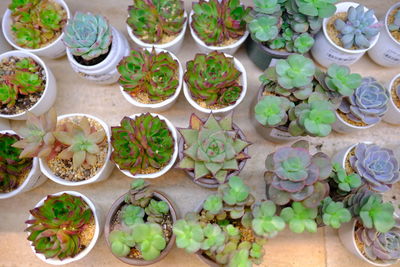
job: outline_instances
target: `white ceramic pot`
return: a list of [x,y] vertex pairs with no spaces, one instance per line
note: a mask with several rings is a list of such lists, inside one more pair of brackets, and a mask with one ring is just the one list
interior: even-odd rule
[[[354,144],[349,146],[348,146],[342,149],[335,154],[332,158],[332,162],[340,164],[341,167],[344,168],[345,168],[345,165],[347,156],[354,147],[358,145],[359,144]],[[366,142],[364,143],[368,143],[370,142]]]
[[194,13],[192,9],[189,16],[189,21],[190,31],[192,36],[195,41],[197,46],[202,53],[208,53],[216,50],[217,51],[232,55],[234,55],[247,38],[249,34],[249,31],[246,31],[244,35],[234,43],[230,45],[226,46],[210,46],[206,44],[197,36],[196,32],[192,29],[191,25],[192,21],[192,17]]
[[[12,191],[7,193],[0,193],[0,199],[5,199],[13,197],[21,193],[26,192],[35,188],[39,186],[45,182],[47,180],[45,176],[41,174],[39,166],[39,163],[37,158],[33,158],[31,170],[25,180],[19,187]],[[3,134],[7,133],[12,134],[16,134],[14,131],[10,130],[2,130],[0,133]]]
[[[1,31],[0,34],[0,54],[5,52],[11,50],[12,48],[9,44],[5,38],[3,34],[3,31]],[[1,21],[2,19],[0,16],[0,28],[2,28],[1,25],[2,25]]]
[[[136,100],[132,97],[131,97],[129,93],[125,92],[122,86],[120,86],[120,90],[125,99],[134,106],[149,111],[159,112],[164,111],[172,107],[175,103],[181,91],[182,86],[183,82],[183,69],[181,64],[178,58],[171,52],[167,50],[163,49],[156,48],[156,52],[158,53],[163,52],[168,52],[173,58],[175,60],[178,62],[179,74],[179,84],[175,92],[171,97],[167,99],[162,102],[154,104],[148,104],[142,103]],[[146,48],[147,50],[151,52],[152,48]]]
[[384,19],[384,26],[380,32],[380,36],[375,46],[371,48],[368,52],[368,54],[373,61],[378,64],[385,67],[396,67],[400,66],[400,42],[395,39],[390,32],[388,28],[388,24],[387,24],[389,16],[393,10],[399,8],[400,3],[397,3],[391,7],[387,12]]
[[210,109],[201,107],[192,97],[190,91],[185,81],[183,84],[183,91],[185,96],[187,100],[190,104],[193,107],[197,110],[203,113],[210,114],[208,113],[218,114],[222,116],[225,114],[227,114],[238,106],[243,100],[246,94],[247,90],[247,73],[243,65],[239,60],[232,56],[227,54],[225,54],[225,56],[234,58],[234,62],[236,69],[237,69],[242,73],[240,77],[240,84],[242,87],[242,91],[240,96],[236,103],[230,106],[225,107],[220,109]]
[[[4,14],[2,22],[2,30],[6,39],[10,45],[17,49],[33,53],[39,56],[50,58],[58,58],[65,55],[65,46],[62,39],[64,35],[63,31],[60,36],[54,41],[48,45],[44,47],[37,49],[31,49],[23,48],[17,45],[12,34],[11,30],[12,20],[11,16],[11,12],[8,8]],[[66,3],[62,0],[53,0],[59,4],[63,7],[67,14],[67,19],[70,19],[70,11]]]
[[399,78],[400,78],[400,74],[399,74],[395,76],[386,87],[389,93],[388,109],[383,118],[384,121],[393,124],[400,124],[400,110],[396,105],[393,100],[393,98],[391,92],[394,88],[392,88],[395,81]]
[[0,130],[4,130],[11,129],[10,125],[9,120],[0,118]]
[[[139,174],[133,175],[127,170],[121,170],[117,163],[116,165],[121,172],[127,176],[131,178],[137,178],[150,179],[157,178],[163,175],[169,171],[173,166],[177,158],[178,154],[178,138],[177,131],[174,125],[165,117],[159,114],[151,113],[152,116],[158,116],[160,119],[165,121],[167,125],[169,130],[171,131],[174,141],[174,151],[171,159],[169,163],[162,169],[158,172],[150,174]],[[140,113],[129,116],[129,117],[133,119],[138,116],[142,115],[144,113]]]
[[[44,255],[35,252],[35,248],[31,245],[32,250],[39,259],[48,264],[55,265],[63,265],[77,261],[85,257],[92,250],[96,243],[102,232],[103,224],[100,211],[90,199],[84,195],[78,192],[74,191],[64,191],[56,193],[50,195],[54,196],[58,196],[64,193],[79,197],[82,197],[91,210],[92,210],[95,222],[95,230],[94,235],[89,245],[82,251],[73,258],[67,258],[62,260],[49,258],[50,259],[46,259]],[[38,202],[35,206],[35,208],[43,205],[44,201],[46,200],[47,196]],[[34,219],[32,215],[30,215],[28,220]]]
[[110,158],[112,150],[111,143],[111,134],[110,127],[102,120],[96,117],[91,115],[78,113],[70,114],[62,115],[57,118],[58,122],[62,120],[62,119],[79,116],[83,117],[84,116],[94,120],[101,124],[106,133],[107,138],[108,148],[106,157],[105,162],[101,169],[92,177],[89,179],[81,181],[68,181],[57,176],[53,172],[49,167],[46,159],[39,159],[40,166],[41,170],[48,178],[57,183],[62,185],[69,186],[78,186],[98,182],[104,180],[109,177],[113,169],[114,165]]
[[[325,67],[327,67],[334,63],[341,65],[351,65],[358,61],[364,54],[376,44],[379,38],[379,33],[371,40],[371,44],[369,48],[365,49],[353,50],[343,48],[335,44],[331,39],[328,34],[327,29],[327,25],[330,18],[324,18],[322,30],[315,37],[315,43],[311,50],[311,54],[318,63]],[[357,7],[360,3],[348,2],[344,2],[336,4],[337,9],[336,13],[343,12],[347,12],[349,7]],[[376,22],[379,20],[374,16]],[[369,9],[365,8],[366,12]]]
[[[128,24],[127,26],[127,30],[130,37],[134,43],[140,47],[145,48],[150,48],[155,47],[155,48],[168,50],[174,54],[178,54],[182,47],[185,34],[187,26],[187,22],[185,22],[183,26],[182,30],[177,36],[175,39],[167,43],[161,44],[156,44],[146,43],[141,40],[137,37],[136,37],[132,31],[132,30]],[[184,15],[184,17],[187,18],[187,14],[185,10]]]
[[335,113],[336,117],[336,121],[333,123],[332,127],[336,132],[346,134],[353,133],[362,130],[368,129],[376,125],[377,124],[373,124],[366,126],[356,126],[349,123],[344,120],[343,119],[336,111]]
[[41,97],[31,108],[24,112],[16,114],[11,115],[1,114],[0,112],[0,118],[3,118],[13,120],[25,120],[27,116],[26,115],[27,111],[31,112],[38,116],[48,111],[53,105],[56,99],[57,91],[56,82],[55,78],[53,74],[49,68],[44,62],[44,61],[37,56],[29,52],[21,50],[13,50],[0,55],[0,60],[13,56],[22,58],[27,57],[32,58],[44,69],[46,78],[46,85]]
[[73,70],[77,73],[84,78],[99,84],[111,84],[117,82],[120,76],[117,69],[117,66],[123,57],[128,56],[130,51],[130,47],[128,42],[124,36],[118,30],[111,26],[112,30],[112,36],[113,36],[111,49],[109,53],[105,59],[99,63],[95,65],[90,66],[86,66],[79,63],[75,60],[69,49],[67,49],[67,54],[68,60]]

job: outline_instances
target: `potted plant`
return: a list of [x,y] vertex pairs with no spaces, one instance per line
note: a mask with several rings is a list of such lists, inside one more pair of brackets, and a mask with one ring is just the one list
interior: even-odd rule
[[384,18],[384,25],[382,29],[378,40],[375,46],[368,50],[368,54],[373,61],[378,64],[385,67],[398,67],[400,63],[400,11],[400,4],[396,3],[388,10]]
[[176,101],[181,91],[183,80],[183,69],[177,57],[167,50],[157,49],[146,49],[132,50],[129,56],[122,59],[117,68],[120,75],[119,81],[121,93],[131,104],[137,107],[149,110],[162,111],[169,109]]
[[383,116],[383,120],[389,123],[394,124],[400,124],[400,74],[394,77],[390,82],[387,87],[387,90],[389,94],[388,107],[387,111],[386,112]]
[[107,243],[113,254],[125,263],[132,265],[150,265],[162,260],[173,248],[175,241],[175,236],[172,229],[177,219],[177,215],[174,207],[170,200],[163,193],[150,189],[147,183],[142,179],[136,179],[132,183],[129,191],[114,202],[108,213],[104,230]]
[[208,54],[196,54],[195,58],[186,63],[186,71],[184,75],[184,94],[189,103],[197,110],[204,113],[228,113],[238,106],[243,100],[246,94],[247,88],[247,76],[245,68],[236,58],[217,51],[214,51]]
[[120,32],[109,24],[105,17],[88,13],[77,12],[73,18],[69,20],[67,26],[65,27],[63,41],[67,48],[67,54],[69,62],[74,71],[84,78],[100,84],[111,84],[116,82],[119,78],[119,74],[117,70],[117,66],[121,59],[129,54],[130,48],[127,40]]
[[124,117],[121,122],[121,126],[112,127],[112,136],[111,141],[113,149],[112,155],[112,159],[120,170],[127,176],[133,178],[156,178],[161,176],[171,169],[174,164],[178,154],[177,133],[175,128],[169,120],[159,114],[147,113],[135,114],[129,117]]
[[239,0],[199,0],[199,2],[194,2],[192,6],[192,10],[189,17],[189,22],[191,34],[201,52],[206,53],[214,51],[218,51],[232,55],[236,52],[241,45],[246,39],[250,33],[246,29],[246,23],[244,19],[251,9],[241,4]]
[[336,13],[330,18],[323,19],[323,31],[316,35],[315,44],[311,50],[311,53],[317,62],[326,67],[333,63],[345,65],[351,65],[357,61],[370,49],[377,43],[381,26],[374,14],[374,10],[369,10],[363,5],[351,2],[344,2],[336,5],[337,9]]
[[182,46],[187,25],[187,15],[184,9],[183,1],[179,0],[156,1],[152,0],[133,0],[133,4],[128,9],[129,16],[126,22],[128,34],[135,44],[143,48],[150,48],[154,47],[160,49],[164,49],[170,51],[174,54],[177,54],[180,50]]
[[70,12],[66,3],[62,0],[39,0],[41,1],[30,0],[24,1],[12,0],[4,14],[2,21],[2,31],[8,43],[16,49],[22,50],[33,53],[37,55],[52,58],[57,58],[65,55],[65,47],[62,42],[63,34],[63,29],[67,21],[70,17]]
[[32,249],[37,257],[48,264],[55,265],[61,265],[73,262],[84,258],[94,247],[100,235],[100,224],[98,211],[92,201],[82,194],[74,191],[64,191],[47,196],[36,204],[34,209],[30,210],[30,215],[28,220],[26,221],[27,227],[25,231],[29,233],[28,239]]
[[307,1],[303,0],[299,1],[291,0],[286,1],[266,0],[254,0],[254,8],[246,19],[251,36],[247,44],[247,53],[250,58],[260,69],[264,70],[276,59],[286,59],[290,54],[295,53],[303,54],[309,51],[314,44],[314,40],[313,36],[320,30],[322,23],[322,19],[330,17],[336,10],[334,4],[337,0],[327,1],[323,0],[315,1]]
[[51,108],[55,101],[57,92],[55,79],[51,71],[40,58],[29,52],[14,50],[16,51],[10,51],[0,55],[0,68],[6,71],[0,74],[0,118],[15,120],[21,120],[26,119],[28,111],[37,114],[42,114]]
[[233,123],[233,114],[231,113],[222,118],[216,118],[212,113],[204,121],[194,114],[191,115],[188,128],[182,128],[178,130],[182,136],[179,143],[179,157],[180,161],[176,167],[186,171],[186,172],[195,183],[201,186],[209,188],[216,188],[221,184],[225,183],[230,177],[238,175],[244,167],[247,160],[250,156],[248,154],[248,147],[251,143],[247,142],[244,134],[240,128]]

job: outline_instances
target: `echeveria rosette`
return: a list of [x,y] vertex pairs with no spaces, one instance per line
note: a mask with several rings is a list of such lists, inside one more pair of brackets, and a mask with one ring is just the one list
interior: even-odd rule
[[262,98],[256,105],[254,109],[255,111],[255,117],[258,122],[265,126],[270,127],[275,127],[286,124],[288,120],[288,112],[290,108],[294,107],[294,103],[290,101],[285,97],[280,97],[271,95],[267,95]]
[[167,244],[164,235],[162,228],[159,224],[153,223],[143,223],[139,224],[132,225],[132,231],[131,236],[132,240],[136,243],[136,246],[139,250],[144,260],[149,261],[153,260],[160,256],[160,254],[165,248]]
[[204,234],[203,229],[199,223],[194,221],[186,220],[181,219],[175,222],[173,227],[173,231],[176,236],[176,243],[178,247],[184,249],[190,253],[194,253],[198,251],[202,246],[204,239]]
[[322,75],[322,79],[318,79],[320,83],[324,85],[324,87],[330,91],[340,95],[341,96],[351,96],[356,88],[358,88],[361,84],[362,79],[361,75],[354,73],[350,73],[350,69],[348,66],[344,66],[335,64],[331,64],[328,68],[327,72]]
[[261,42],[266,42],[272,40],[274,40],[277,36],[279,32],[278,24],[279,20],[274,16],[264,15],[260,16],[258,16],[249,22],[248,26],[252,36],[252,38],[257,40]]
[[380,147],[379,145],[360,143],[354,149],[355,154],[349,158],[351,166],[354,170],[371,189],[378,192],[385,192],[391,189],[392,185],[400,180],[399,165],[398,161],[395,156],[393,151],[389,149]]
[[64,30],[65,34],[63,40],[72,55],[81,57],[87,61],[98,57],[109,52],[110,47],[112,40],[112,32],[111,27],[105,17],[88,13],[77,12],[74,17],[75,18],[70,19]]

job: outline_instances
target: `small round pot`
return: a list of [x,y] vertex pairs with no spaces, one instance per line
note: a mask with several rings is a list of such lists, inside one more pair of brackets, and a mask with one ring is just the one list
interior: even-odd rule
[[336,116],[336,120],[332,126],[333,130],[334,130],[339,133],[347,134],[356,132],[362,130],[368,129],[376,125],[377,124],[373,124],[365,126],[356,126],[349,123],[344,120],[343,119],[338,113],[336,110],[335,114]]
[[[183,82],[183,69],[181,64],[179,60],[173,53],[168,51],[169,50],[155,48],[157,53],[164,52],[168,52],[172,57],[172,58],[178,62],[179,76],[179,83],[174,94],[169,98],[159,103],[151,104],[142,103],[133,98],[129,93],[125,92],[124,88],[120,85],[120,90],[125,99],[134,106],[138,108],[140,108],[144,110],[149,111],[159,112],[167,110],[172,107],[175,103],[181,91]],[[147,50],[151,52],[151,48],[146,48]]]
[[[137,266],[141,266],[150,265],[160,261],[167,256],[172,249],[174,245],[176,237],[174,233],[173,233],[166,247],[161,253],[159,257],[153,260],[149,261],[138,259],[134,259],[126,257],[118,257],[114,255],[116,257],[121,261],[127,264]],[[111,231],[112,224],[112,220],[115,215],[121,208],[124,204],[126,194],[124,194],[115,201],[112,205],[107,215],[105,223],[104,231],[104,235],[108,246],[111,251],[111,245],[109,239],[109,235]],[[174,224],[178,218],[177,214],[176,209],[172,202],[168,199],[166,195],[158,191],[153,191],[153,197],[166,202],[168,204],[172,220]]]
[[[169,163],[162,169],[159,171],[155,173],[147,174],[138,174],[134,175],[132,174],[127,170],[122,170],[116,163],[116,165],[121,172],[127,176],[131,178],[135,178],[152,179],[157,178],[163,175],[169,171],[173,166],[177,158],[178,154],[178,142],[177,131],[173,124],[165,117],[159,114],[151,113],[149,113],[153,116],[158,116],[160,119],[165,121],[174,139],[174,151]],[[139,113],[129,116],[129,117],[133,119],[143,114],[144,113]]]
[[394,89],[393,87],[396,80],[400,78],[400,74],[398,74],[391,80],[387,87],[386,87],[389,93],[388,109],[386,113],[384,114],[383,119],[386,122],[393,124],[400,124],[400,110],[395,104],[391,93]]
[[[0,34],[0,54],[8,51],[12,49],[12,48],[9,44],[5,38],[3,34],[3,30]],[[0,29],[2,24],[1,22],[2,18],[3,17],[0,17]]]
[[[323,21],[323,30],[318,33],[315,38],[315,43],[311,50],[311,54],[318,63],[325,67],[327,67],[331,64],[335,63],[341,65],[351,65],[358,61],[368,50],[375,46],[379,38],[379,33],[371,40],[371,44],[369,48],[363,49],[354,50],[346,49],[335,44],[331,39],[328,34],[327,29],[327,25],[330,18],[325,18]],[[353,2],[344,2],[336,4],[337,9],[336,13],[343,12],[347,12],[349,7],[356,7],[360,4]],[[374,16],[376,22],[379,20]],[[365,12],[369,9],[365,8]]]
[[[11,15],[11,10],[6,9],[2,21],[2,31],[8,43],[16,49],[25,51],[33,53],[39,56],[50,58],[57,58],[61,57],[65,55],[65,46],[62,40],[64,35],[63,31],[56,40],[44,47],[36,49],[31,49],[23,48],[17,45],[14,39],[13,35],[11,31],[12,20]],[[53,0],[62,6],[66,12],[68,21],[70,18],[70,11],[66,3],[62,0]]]
[[60,121],[63,119],[73,117],[79,116],[83,117],[84,116],[94,120],[101,124],[106,134],[107,138],[108,148],[106,157],[105,162],[101,169],[92,177],[86,180],[80,181],[68,181],[57,176],[54,173],[49,167],[46,159],[39,159],[40,166],[41,170],[48,178],[57,183],[62,185],[69,186],[78,186],[98,182],[104,180],[109,177],[113,169],[114,165],[110,159],[112,150],[111,143],[111,136],[110,127],[102,120],[94,116],[86,114],[76,113],[72,113],[74,114],[69,114],[58,116],[57,120]]
[[44,61],[37,56],[29,52],[21,50],[21,51],[17,50],[13,50],[0,55],[0,60],[13,56],[23,58],[27,57],[31,58],[43,68],[45,72],[46,83],[45,88],[40,99],[35,103],[32,107],[25,111],[17,114],[9,115],[0,113],[0,118],[8,119],[13,120],[25,120],[27,117],[27,111],[31,112],[38,116],[48,111],[53,105],[56,99],[57,91],[56,81],[54,76],[50,69],[44,62]]
[[[84,195],[78,192],[74,191],[63,191],[56,193],[50,195],[54,196],[58,196],[64,193],[83,198],[83,199],[90,208],[92,210],[95,222],[95,230],[94,235],[89,245],[82,251],[73,258],[67,258],[62,260],[56,259],[46,259],[44,255],[35,252],[34,245],[33,247],[31,241],[30,244],[32,250],[39,259],[48,264],[53,265],[63,265],[77,261],[85,257],[92,250],[101,234],[100,230],[102,226],[101,217],[100,211],[94,204],[91,200]],[[35,206],[36,207],[42,206],[47,197],[43,197]],[[29,215],[29,220],[33,219],[33,215]]]
[[225,54],[225,56],[234,58],[234,62],[236,69],[237,69],[242,73],[240,77],[240,84],[242,87],[242,91],[240,96],[236,103],[230,106],[225,107],[220,109],[210,109],[201,107],[196,101],[192,98],[191,93],[185,81],[183,84],[183,91],[186,98],[190,105],[200,112],[207,114],[214,113],[212,114],[224,115],[228,114],[230,112],[238,106],[243,100],[246,94],[247,90],[247,73],[243,65],[239,60],[234,57],[227,54]]
[[[127,26],[127,31],[132,41],[137,45],[143,48],[150,48],[155,47],[155,48],[168,50],[174,54],[178,54],[182,47],[185,34],[187,26],[187,22],[185,22],[181,31],[174,40],[171,41],[167,43],[161,44],[156,44],[146,43],[139,39],[141,38],[136,37],[132,31],[132,30],[128,24]],[[184,17],[187,18],[187,14],[185,10],[184,13]]]
[[[351,145],[344,148],[338,151],[332,158],[332,162],[337,163],[343,168],[345,168],[347,156],[354,147],[358,145],[358,143]],[[368,143],[370,142],[366,142],[364,143]]]
[[[28,175],[24,181],[19,187],[12,191],[7,193],[0,193],[0,199],[5,199],[13,197],[21,193],[29,191],[39,186],[44,183],[47,179],[45,176],[41,175],[38,158],[33,158],[32,161],[32,166],[30,171]],[[17,133],[11,130],[1,130],[0,133],[3,134],[7,133],[12,134],[17,134]]]
[[400,42],[395,39],[390,32],[388,28],[388,20],[389,16],[393,10],[399,8],[400,3],[397,3],[391,7],[387,12],[384,19],[384,26],[380,32],[380,36],[375,46],[371,48],[368,52],[368,54],[373,61],[378,64],[385,67],[396,67],[400,66]]
[[77,62],[72,54],[68,48],[67,53],[68,60],[73,70],[81,76],[86,79],[99,84],[111,84],[117,82],[120,76],[117,69],[117,66],[123,57],[128,56],[130,51],[130,47],[128,42],[126,39],[118,30],[111,26],[112,30],[112,42],[111,49],[109,53],[105,59],[96,65],[88,66],[83,65]]

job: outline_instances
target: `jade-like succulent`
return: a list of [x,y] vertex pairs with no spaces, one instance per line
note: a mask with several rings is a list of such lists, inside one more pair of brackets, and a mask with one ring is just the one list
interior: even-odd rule
[[360,176],[356,173],[347,174],[345,169],[342,168],[339,163],[334,163],[333,166],[333,171],[331,175],[331,177],[337,185],[339,192],[346,193],[350,192],[354,189],[356,189],[362,185],[362,181]]
[[343,206],[345,205],[341,202],[334,202],[329,196],[322,201],[321,206],[321,211],[323,222],[326,225],[336,229],[340,228],[341,224],[345,223],[350,221],[352,217],[350,211]]
[[136,245],[139,249],[144,260],[149,261],[155,259],[159,256],[161,252],[166,246],[166,241],[163,234],[163,231],[160,225],[155,223],[145,223],[141,224],[137,224],[132,227],[132,231],[131,236]]
[[184,10],[183,1],[179,0],[133,0],[133,5],[128,7],[129,16],[126,23],[129,25],[134,35],[141,39],[144,43],[161,43],[163,39],[168,36],[173,36],[178,34],[181,32],[186,21],[186,17],[184,17]]
[[174,139],[165,121],[156,116],[152,116],[149,112],[133,118],[124,117],[121,122],[121,126],[117,127],[112,127],[112,135],[111,142],[114,149],[112,156],[112,160],[123,170],[127,170],[133,175],[150,168],[160,169],[170,161],[174,152]]
[[164,216],[169,213],[169,207],[167,203],[163,201],[157,201],[153,199],[151,199],[149,204],[148,205],[145,209],[145,213],[148,215],[147,220],[148,222],[157,223],[162,223]]
[[275,215],[276,211],[276,207],[274,203],[268,200],[269,201],[264,201],[260,203],[255,204],[252,211],[252,214],[254,218],[252,221],[252,227],[257,235],[264,237],[268,237],[268,238],[276,236],[278,232],[283,230],[285,226],[284,220],[280,217]]
[[[193,98],[198,101],[203,101],[208,105],[218,104],[227,106],[232,105],[239,99],[242,91],[242,87],[238,81],[242,74],[235,66],[233,57],[229,57],[218,51],[214,51],[208,54],[197,54],[194,59],[187,62],[186,71],[184,75],[184,79]],[[228,93],[230,97],[225,97]]]
[[246,30],[246,23],[243,18],[250,12],[250,8],[246,8],[241,4],[239,0],[208,0],[210,1],[203,0],[199,0],[199,2],[193,4],[193,12],[191,26],[194,31],[201,40],[206,44],[210,46],[215,46],[223,44],[226,41],[232,39],[237,39],[243,36]]
[[157,53],[154,48],[151,52],[145,49],[141,50],[132,50],[130,55],[122,60],[119,64],[117,68],[121,76],[119,79],[119,84],[125,89],[123,90],[134,97],[141,93],[147,94],[150,100],[153,101],[164,100],[173,95],[178,88],[179,84],[179,63],[167,52],[161,52]]
[[123,223],[127,226],[131,226],[139,223],[143,223],[144,221],[143,219],[145,215],[145,212],[143,208],[137,206],[131,205],[125,205],[121,210],[121,216],[120,214]]
[[224,183],[231,172],[239,170],[239,162],[250,157],[243,150],[251,144],[240,138],[237,131],[233,129],[232,118],[232,113],[218,120],[211,113],[205,122],[195,115],[191,115],[189,128],[179,130],[184,139],[186,147],[184,151],[184,158],[178,163],[178,168],[194,171],[194,179],[205,177],[215,178],[219,183]]
[[390,32],[392,32],[399,31],[400,29],[400,11],[398,10],[394,15],[394,19],[393,23],[389,24],[388,23],[388,28]]
[[77,12],[74,17],[75,18],[70,19],[64,30],[65,35],[63,41],[73,56],[81,57],[87,61],[98,57],[109,52],[110,47],[112,40],[112,29],[105,17],[88,13]]
[[294,104],[284,97],[280,97],[272,95],[267,95],[262,98],[256,105],[254,109],[255,111],[255,117],[258,122],[265,126],[270,127],[274,127],[287,124],[288,118],[288,110],[294,106]]
[[68,160],[72,159],[74,168],[76,169],[83,165],[94,166],[97,162],[97,156],[101,151],[99,146],[106,138],[105,129],[97,129],[91,126],[87,117],[81,117],[77,123],[71,121],[67,121],[58,127],[58,128],[53,134],[57,141],[58,141],[67,147],[57,155],[57,157],[64,160]]
[[288,225],[291,231],[297,233],[301,233],[305,231],[312,232],[317,232],[317,224],[315,220],[317,216],[318,212],[317,208],[309,208],[305,207],[302,203],[298,202],[293,202],[291,206],[285,208],[281,211],[280,216]]
[[371,41],[380,31],[382,24],[375,21],[374,10],[371,9],[367,11],[364,11],[365,7],[363,5],[359,5],[356,7],[350,6],[347,12],[347,18],[345,21],[341,19],[336,19],[334,23],[335,28],[339,33],[339,37],[344,48],[349,49],[353,47],[357,49],[365,49],[370,47]]
[[80,236],[90,222],[94,218],[92,210],[82,198],[65,193],[58,196],[48,196],[42,205],[29,211],[34,218],[25,222],[30,225],[26,230],[29,234],[28,240],[32,242],[32,245],[37,253],[43,254],[47,258],[54,258],[62,260],[66,258],[75,256],[82,250]]

